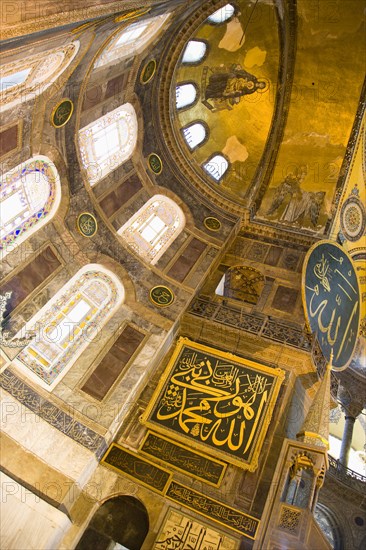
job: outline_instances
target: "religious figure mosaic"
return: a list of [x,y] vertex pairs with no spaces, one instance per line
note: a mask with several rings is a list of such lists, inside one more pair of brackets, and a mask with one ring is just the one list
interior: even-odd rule
[[253,471],[257,468],[259,454],[284,375],[283,370],[270,368],[236,356],[181,338],[178,343],[172,357],[151,401],[142,418],[143,422],[156,431],[163,433],[195,448],[211,453],[243,468]]

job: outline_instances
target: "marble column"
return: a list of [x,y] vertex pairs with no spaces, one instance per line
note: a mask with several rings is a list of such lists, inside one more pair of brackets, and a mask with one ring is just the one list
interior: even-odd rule
[[339,459],[339,463],[347,468],[349,455],[351,447],[353,433],[353,429],[356,418],[347,414],[345,417],[345,424],[343,434],[341,447]]

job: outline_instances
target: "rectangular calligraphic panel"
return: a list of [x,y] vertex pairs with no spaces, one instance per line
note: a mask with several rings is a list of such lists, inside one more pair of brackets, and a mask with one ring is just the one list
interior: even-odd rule
[[174,481],[171,481],[166,492],[166,496],[172,500],[180,504],[189,508],[194,511],[239,533],[242,535],[254,540],[256,536],[260,521],[253,517],[238,510],[228,506],[205,495]]
[[112,443],[101,461],[101,463],[124,475],[131,477],[134,481],[138,481],[145,486],[158,492],[162,493],[171,477],[171,473],[163,468],[159,467],[134,453],[124,448],[117,444]]
[[219,486],[225,472],[227,465],[225,463],[193,451],[186,447],[161,436],[148,432],[140,448],[142,452],[160,460],[189,475],[197,478],[215,486]]
[[185,338],[180,338],[172,357],[141,420],[155,431],[204,451],[244,468],[254,471],[257,467],[260,450],[270,421],[281,383],[284,378],[284,371],[263,366],[248,360],[190,341]]
[[184,514],[177,510],[170,508],[158,535],[152,550],[193,550],[238,550],[240,541],[227,535],[223,532],[199,521],[191,516]]

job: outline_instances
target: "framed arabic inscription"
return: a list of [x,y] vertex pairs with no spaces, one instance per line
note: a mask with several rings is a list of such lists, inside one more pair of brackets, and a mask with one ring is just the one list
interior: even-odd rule
[[166,516],[157,538],[154,544],[153,550],[170,550],[172,549],[181,550],[190,548],[198,550],[210,549],[211,550],[237,550],[240,544],[239,540],[230,537],[221,530],[215,529],[206,523],[200,523],[197,519],[172,508],[170,508]]
[[242,468],[253,471],[257,468],[259,454],[272,414],[279,390],[285,374],[283,370],[270,368],[225,352],[193,342],[185,338],[180,338],[171,359],[149,404],[141,421],[155,431],[166,435],[173,439],[193,447],[196,451],[210,453]]
[[356,272],[351,258],[343,248],[334,242],[324,240],[317,243],[310,248],[304,262],[302,277],[303,306],[306,313],[307,323],[311,331],[317,338],[324,357],[329,361],[332,350],[333,354],[332,366],[334,370],[342,370],[346,368],[352,358],[358,335],[360,319],[360,291]]

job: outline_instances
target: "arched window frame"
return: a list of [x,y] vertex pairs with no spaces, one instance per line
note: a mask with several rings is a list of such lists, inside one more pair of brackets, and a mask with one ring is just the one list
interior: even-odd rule
[[[99,68],[113,63],[117,63],[127,57],[141,53],[158,34],[165,23],[170,17],[170,13],[160,15],[146,19],[142,19],[126,26],[113,37],[109,44],[105,48],[97,59],[94,65],[94,68]],[[148,25],[144,29],[141,35],[136,38],[133,38],[133,31],[144,25]],[[131,33],[132,38],[129,41],[118,44],[125,33]]]
[[[50,391],[58,384],[113,314],[119,305],[123,303],[125,295],[124,287],[117,277],[111,272],[98,264],[88,264],[79,270],[41,309],[18,333],[14,338],[18,338],[34,333],[33,338],[17,356],[13,362],[19,369],[40,386]],[[90,307],[81,320],[74,323],[72,313],[82,301],[85,311],[85,304]],[[98,305],[98,289],[95,284],[98,280],[100,284],[108,287],[108,298],[102,300]],[[62,339],[64,327],[67,332],[69,326],[70,330]],[[88,289],[94,282],[94,288]],[[47,359],[53,354],[53,360]]]
[[[187,42],[187,43],[181,55],[181,64],[184,65],[196,66],[201,64],[207,57],[209,52],[209,42],[203,39],[192,39]],[[199,42],[204,44],[205,46],[205,51],[203,55],[197,60],[191,61],[186,61],[188,60],[183,61],[186,50],[189,44],[195,42]]]
[[177,83],[175,89],[176,92],[178,87],[182,87],[187,85],[191,85],[194,87],[196,95],[195,96],[194,100],[190,103],[184,106],[180,107],[176,107],[177,112],[181,113],[182,112],[191,108],[195,105],[196,105],[199,99],[199,88],[196,82],[190,80],[188,81],[182,81]]
[[[131,157],[136,147],[138,131],[138,125],[136,113],[134,108],[130,103],[126,103],[121,106],[87,125],[87,126],[79,130],[79,144],[82,164],[86,172],[89,183],[92,187]],[[109,151],[105,158],[99,159],[95,144],[102,138],[105,137],[105,143],[109,144],[106,137],[108,132],[113,132],[117,138],[119,143],[115,146],[114,151]],[[125,143],[122,142],[126,133],[126,124],[128,128],[127,139]]]
[[2,65],[2,77],[9,77],[13,74],[15,75],[24,70],[28,71],[26,78],[20,83],[8,87],[4,90],[0,90],[0,101],[2,110],[13,108],[19,103],[31,100],[42,93],[53,83],[54,83],[70,64],[77,54],[81,43],[77,40],[62,47],[57,48],[31,56],[19,59],[16,61]]
[[[212,25],[221,25],[230,21],[235,17],[236,13],[236,9],[234,5],[232,3],[228,3],[216,10],[207,18],[207,23],[211,24]],[[228,6],[233,9],[232,13],[225,18],[219,21],[213,21],[209,19],[214,16],[216,16],[214,15],[223,11],[224,13]]]
[[[21,191],[26,197],[26,191],[22,182],[22,178],[28,173],[37,172],[40,178],[45,178],[49,188],[49,192],[48,197],[42,208],[32,211],[30,215],[17,223],[5,237],[1,239],[1,258],[3,258],[17,246],[18,246],[52,219],[56,212],[60,204],[61,198],[61,187],[59,174],[54,164],[47,156],[40,155],[31,158],[4,174],[1,178],[1,200],[10,197],[14,192]],[[16,217],[13,222],[16,223]]]
[[[181,128],[181,133],[184,140],[187,146],[191,152],[192,152],[201,147],[208,141],[210,133],[209,127],[205,121],[196,119],[197,120],[190,121],[189,124],[188,124]],[[200,124],[203,127],[205,131],[205,135],[204,139],[192,147],[190,145],[186,135],[186,131],[188,130],[196,124]]]
[[[216,152],[208,158],[202,166],[203,169],[208,176],[216,183],[220,183],[224,177],[227,173],[230,167],[230,162],[228,158],[220,152]],[[227,165],[227,166],[222,174],[221,174],[219,178],[214,177],[211,172],[207,169],[207,165],[214,159],[217,157],[220,157],[226,161]]]
[[[171,199],[163,195],[153,195],[118,231],[118,233],[127,245],[135,251],[139,256],[152,265],[156,264],[159,259],[177,237],[183,229],[185,225],[185,217],[183,212],[179,206]],[[150,242],[141,234],[144,232],[152,234],[153,238]],[[159,222],[155,224],[155,228],[150,225],[152,220]]]

